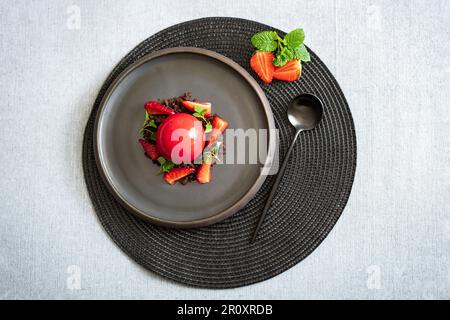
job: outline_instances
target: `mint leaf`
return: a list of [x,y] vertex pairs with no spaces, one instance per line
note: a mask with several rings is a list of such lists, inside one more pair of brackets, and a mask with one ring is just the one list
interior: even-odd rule
[[294,57],[300,60],[305,62],[309,62],[311,60],[310,55],[305,45],[303,44],[302,43],[299,47],[293,50]]
[[157,160],[161,165],[160,171],[163,172],[167,172],[171,170],[175,165],[174,163],[168,160],[167,160],[163,157],[159,157]]
[[150,140],[155,141],[156,141],[156,132],[151,132],[150,137],[149,136]]
[[193,116],[197,118],[201,118],[200,119],[204,117],[199,113],[195,112],[197,113],[193,113]]
[[165,158],[161,156],[161,158],[160,156],[157,160],[161,165],[165,163],[166,161],[166,159]]
[[214,145],[210,150],[212,156],[217,162],[221,162],[221,158],[220,160],[219,155],[222,143],[221,141],[217,141]]
[[222,142],[221,141],[217,141],[214,145],[210,150],[212,154],[213,155],[218,155]]
[[211,132],[213,128],[212,129],[212,124],[208,122],[209,123],[206,123],[205,129],[205,133],[207,133]]
[[170,161],[166,160],[166,162],[164,162],[161,166],[161,172],[169,172],[170,170],[174,168],[175,164]]
[[294,53],[288,47],[284,47],[278,52],[273,62],[274,65],[280,67],[285,65],[286,63],[294,58]]
[[270,51],[268,52],[274,51],[277,49],[278,45],[277,41],[278,37],[277,33],[274,31],[264,31],[256,34],[252,36],[251,41],[252,45],[256,48],[262,51]]
[[206,108],[202,108],[202,107],[197,106],[195,107],[194,108],[195,112],[201,115],[202,117],[206,112],[207,111]]
[[296,29],[292,31],[285,36],[284,40],[286,44],[289,48],[294,49],[300,46],[303,42],[305,38],[304,30],[302,29]]
[[150,131],[149,128],[150,127],[157,128],[157,127],[156,123],[154,119],[150,119],[150,115],[146,112],[145,118],[145,122],[140,130],[141,135],[144,131]]
[[204,152],[203,155],[203,161],[201,162],[208,164],[210,164],[212,161],[212,156],[211,152]]

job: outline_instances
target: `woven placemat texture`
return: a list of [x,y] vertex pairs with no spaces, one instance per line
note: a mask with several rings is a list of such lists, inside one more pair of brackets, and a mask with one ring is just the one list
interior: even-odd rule
[[288,102],[300,93],[309,92],[318,95],[324,103],[324,117],[319,127],[312,131],[302,133],[293,152],[282,182],[256,242],[248,244],[275,177],[269,177],[254,199],[242,210],[223,222],[204,228],[189,230],[178,230],[158,227],[137,218],[122,208],[109,192],[102,180],[96,166],[93,147],[93,131],[95,115],[102,98],[110,84],[125,68],[148,53],[165,48],[181,46],[195,46],[215,51],[232,59],[249,71],[249,60],[254,50],[249,42],[250,37],[257,32],[273,28],[256,22],[233,18],[204,18],[173,26],[152,36],[133,49],[115,68],[105,82],[95,102],[85,133],[83,151],[83,164],[88,190],[98,216],[103,226],[118,246],[140,265],[162,276],[192,286],[215,288],[239,287],[268,279],[292,267],[310,254],[324,239],[338,220],[348,200],[353,183],[356,166],[356,138],[352,117],[344,96],[333,76],[317,56],[311,52],[312,61],[303,65],[303,73],[300,81],[289,83],[276,81],[269,85],[260,84],[269,99],[280,135],[280,155],[284,155],[295,133],[286,116]]

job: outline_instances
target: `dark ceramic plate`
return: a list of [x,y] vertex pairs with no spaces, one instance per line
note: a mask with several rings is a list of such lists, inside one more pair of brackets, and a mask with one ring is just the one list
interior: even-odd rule
[[[216,165],[213,169],[213,178],[211,183],[203,185],[194,182],[184,186],[180,184],[170,186],[158,175],[159,167],[155,165],[145,156],[138,141],[140,137],[139,130],[142,125],[145,113],[143,106],[146,101],[178,96],[188,91],[201,100],[211,101],[213,105],[213,113],[217,113],[227,120],[231,129],[274,129],[274,122],[268,101],[263,92],[254,79],[241,67],[231,60],[217,53],[199,48],[172,48],[159,51],[143,57],[124,71],[108,90],[100,106],[97,116],[94,134],[97,165],[105,182],[114,196],[131,212],[156,224],[173,227],[186,228],[205,226],[222,220],[236,212],[248,203],[259,189],[266,178],[261,173],[261,164],[230,164]],[[270,165],[274,148],[273,134],[270,134],[268,146],[268,155],[264,165]]]

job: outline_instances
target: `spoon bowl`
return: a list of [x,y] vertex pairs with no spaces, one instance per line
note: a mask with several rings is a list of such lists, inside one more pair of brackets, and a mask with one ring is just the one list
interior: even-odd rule
[[316,127],[320,121],[323,114],[323,110],[322,103],[319,98],[311,94],[304,93],[295,98],[290,104],[288,108],[288,118],[290,122],[295,128],[297,131],[310,130]]

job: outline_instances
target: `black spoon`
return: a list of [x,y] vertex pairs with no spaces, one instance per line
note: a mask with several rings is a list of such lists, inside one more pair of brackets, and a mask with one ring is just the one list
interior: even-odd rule
[[303,131],[314,129],[320,122],[323,114],[323,105],[319,98],[311,94],[306,93],[298,96],[289,105],[287,113],[289,121],[296,128],[296,133],[282,164],[279,170],[275,181],[257,225],[251,241],[253,243],[255,239],[269,209],[278,187],[281,181],[289,159],[299,134]]

